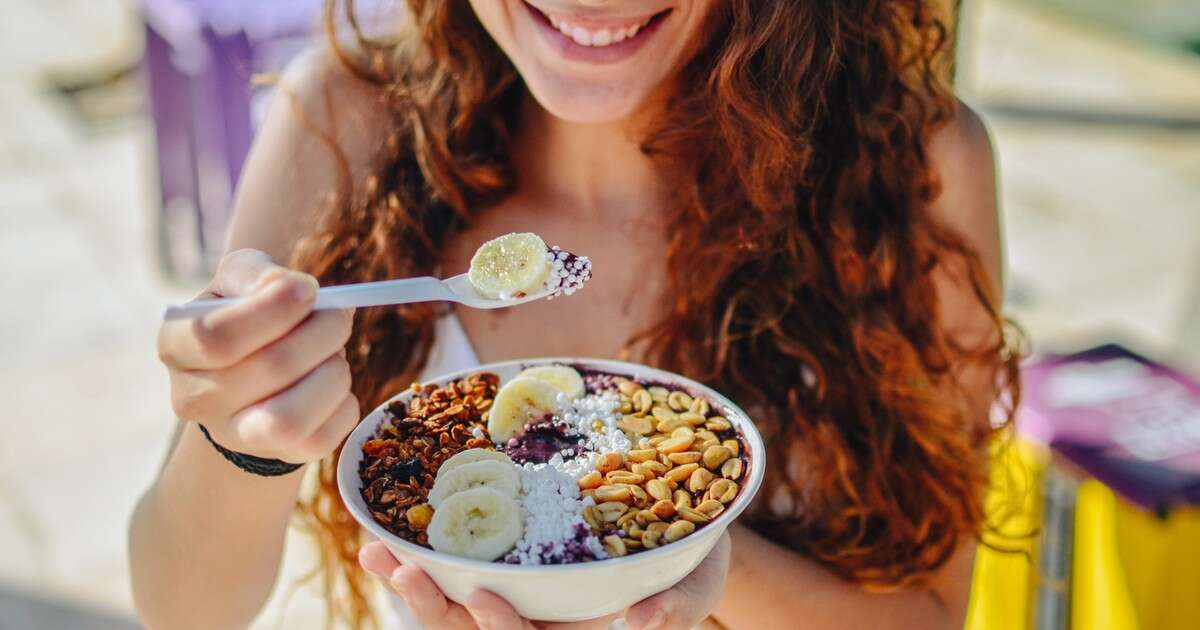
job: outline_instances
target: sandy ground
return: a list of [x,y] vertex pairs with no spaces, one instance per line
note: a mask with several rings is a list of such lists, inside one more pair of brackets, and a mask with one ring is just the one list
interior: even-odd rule
[[[151,239],[156,198],[150,126],[138,115],[87,125],[43,89],[47,71],[103,65],[137,51],[138,26],[121,0],[6,0],[0,10],[0,264],[0,293],[6,296],[0,309],[0,379],[6,399],[0,428],[0,628],[133,628],[125,561],[125,526],[132,506],[159,464],[171,427],[165,375],[154,358],[154,331],[163,304],[187,297],[195,288],[167,284],[159,274]],[[1175,115],[1200,111],[1200,60],[1130,43],[1118,34],[1064,20],[1011,0],[985,0],[972,8],[962,69],[962,96],[983,110],[994,133],[1002,174],[1012,311],[1040,348],[1067,349],[1116,338],[1182,363],[1196,363],[1200,348],[1200,132],[1123,126],[1095,127],[988,114],[990,106],[1012,103]],[[284,612],[279,595],[256,627],[320,627],[320,605],[313,592],[301,588]],[[282,586],[308,567],[305,547],[293,540]]]

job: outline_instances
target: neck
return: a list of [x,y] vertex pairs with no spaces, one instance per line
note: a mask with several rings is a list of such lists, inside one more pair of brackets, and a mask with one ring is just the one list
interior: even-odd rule
[[523,107],[520,127],[515,143],[514,159],[519,173],[519,187],[524,195],[533,196],[566,211],[583,214],[608,214],[641,213],[658,203],[661,182],[652,160],[640,151],[636,126],[629,120],[600,124],[584,124],[565,121],[547,112],[532,97],[528,97]]

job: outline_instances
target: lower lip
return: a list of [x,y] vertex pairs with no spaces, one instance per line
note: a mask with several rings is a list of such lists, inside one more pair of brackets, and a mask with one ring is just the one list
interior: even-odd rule
[[606,64],[619,62],[633,56],[656,33],[663,22],[669,17],[669,13],[662,13],[657,15],[633,37],[618,43],[600,47],[596,47],[580,45],[554,27],[545,15],[527,3],[523,3],[540,32],[546,37],[551,46],[565,58],[570,60],[598,64]]

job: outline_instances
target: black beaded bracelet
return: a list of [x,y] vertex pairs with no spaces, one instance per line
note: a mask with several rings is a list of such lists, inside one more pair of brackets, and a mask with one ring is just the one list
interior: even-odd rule
[[244,471],[258,476],[271,477],[286,475],[302,467],[303,464],[290,463],[278,459],[264,458],[237,452],[227,449],[216,442],[204,426],[198,424],[199,429],[210,444],[228,461]]

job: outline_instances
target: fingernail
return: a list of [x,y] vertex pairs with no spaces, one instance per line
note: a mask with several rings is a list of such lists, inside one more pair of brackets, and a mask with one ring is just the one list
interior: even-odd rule
[[406,596],[405,589],[399,584],[403,583],[397,579],[396,575],[401,569],[401,567],[397,567],[390,576],[389,581],[392,587],[397,593],[403,597]]
[[652,615],[650,619],[642,628],[642,630],[653,630],[664,626],[666,621],[666,615],[663,610],[659,609]]
[[293,298],[300,302],[308,301],[314,298],[318,285],[316,279],[309,275],[305,274],[295,274],[298,281],[294,282],[291,289]]

